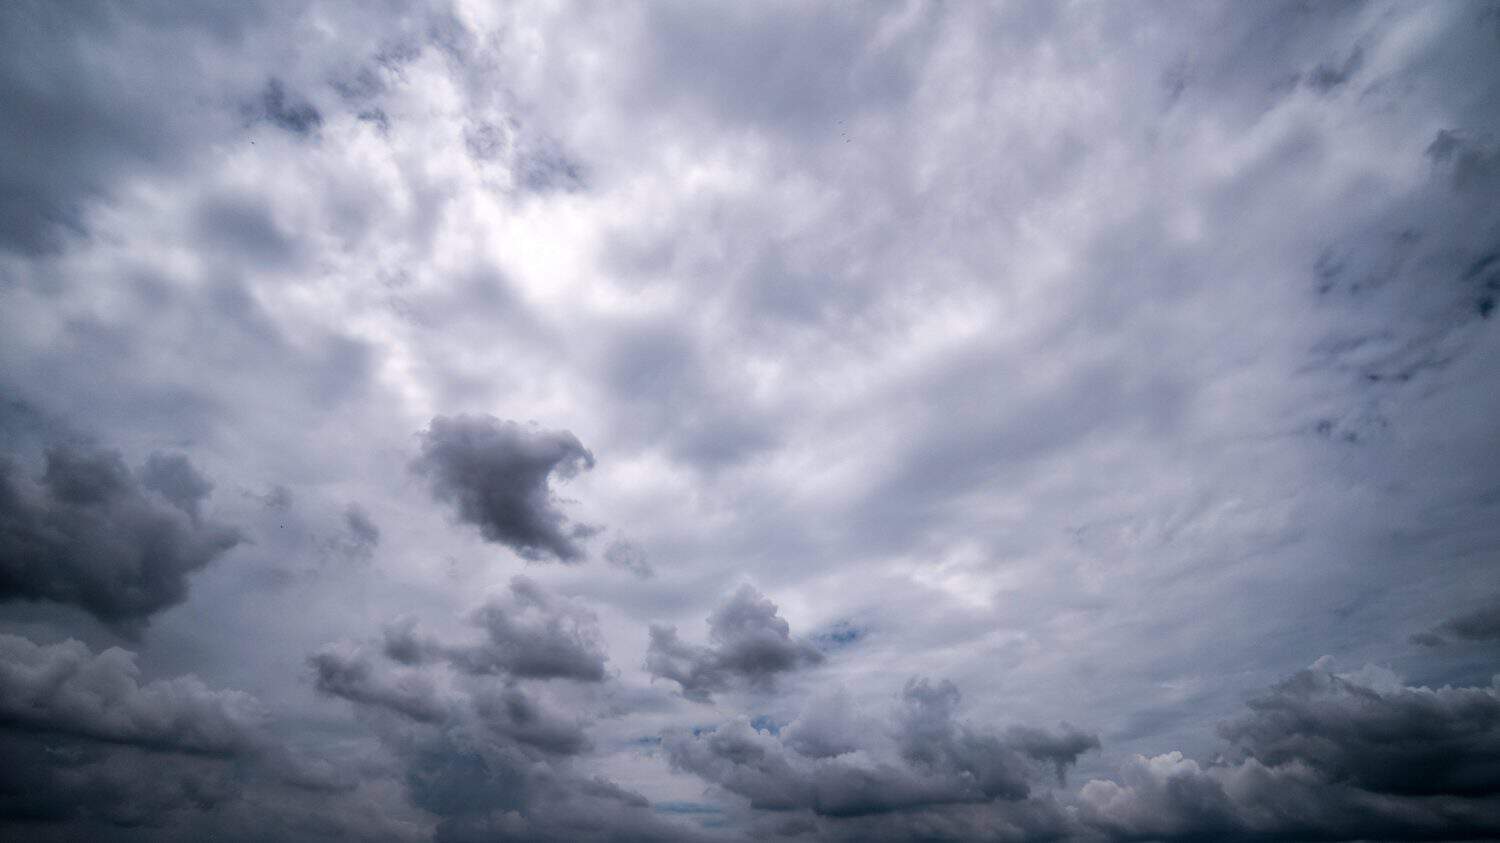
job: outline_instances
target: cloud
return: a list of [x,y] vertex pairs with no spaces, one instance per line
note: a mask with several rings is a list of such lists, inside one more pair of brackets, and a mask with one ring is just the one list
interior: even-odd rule
[[[487,603],[470,618],[490,634],[479,645],[446,645],[419,634],[410,623],[386,628],[382,657],[373,656],[356,645],[330,645],[310,656],[320,692],[346,700],[371,720],[381,741],[400,767],[404,791],[413,805],[435,819],[434,841],[692,839],[685,829],[657,818],[645,798],[600,776],[585,775],[573,767],[595,749],[586,730],[598,713],[586,693],[604,678],[591,613],[545,593],[533,581],[517,577],[508,597]],[[562,679],[583,679],[583,683],[558,683]]]
[[614,541],[606,547],[604,555],[606,560],[609,564],[627,571],[642,579],[648,579],[654,576],[654,570],[643,552],[635,545],[626,541]]
[[526,679],[571,679],[589,682],[603,681],[605,656],[595,614],[580,604],[548,593],[535,581],[522,575],[512,578],[508,595],[494,597],[469,615],[470,623],[482,629],[486,637],[477,644],[444,644],[420,633],[411,618],[386,628],[384,650],[392,658],[408,665],[443,659],[459,671],[473,675],[500,675]]
[[1446,644],[1449,637],[1467,642],[1480,642],[1500,639],[1500,601],[1492,598],[1483,605],[1442,622],[1431,630],[1411,635],[1409,639],[1411,643],[1425,647],[1437,647]]
[[186,598],[188,577],[244,540],[234,528],[197,517],[199,506],[212,487],[183,456],[155,454],[148,460],[140,478],[130,472],[118,452],[82,442],[59,442],[45,449],[43,471],[30,477],[16,463],[0,458],[0,600],[42,600],[76,605],[125,631],[137,631],[151,615]]
[[1500,601],[1492,601],[1489,605],[1483,606],[1448,620],[1441,624],[1438,629],[1459,638],[1472,641],[1485,641],[1500,638]]
[[194,676],[140,683],[134,654],[115,647],[94,655],[83,643],[73,640],[43,646],[17,636],[0,634],[0,721],[9,729],[22,728],[150,748],[223,755],[246,750],[253,742],[266,717],[258,701],[243,692],[211,690]]
[[389,825],[360,812],[354,778],[333,763],[278,740],[268,707],[246,692],[214,689],[193,675],[143,681],[135,653],[112,647],[96,653],[75,639],[44,645],[15,635],[0,635],[0,749],[7,760],[0,772],[0,831],[26,839],[76,838],[119,839],[147,828],[152,839],[201,840],[205,826],[229,840],[251,832],[243,820],[257,811],[273,812],[278,832],[295,838],[312,833],[380,835],[398,833]]
[[[1054,835],[1065,829],[1064,815],[1047,797],[1032,799],[1034,787],[1051,773],[1071,767],[1082,753],[1098,748],[1098,739],[1067,727],[1057,734],[1035,729],[1018,729],[1005,735],[974,728],[956,719],[960,693],[951,683],[914,679],[905,684],[898,705],[883,724],[865,719],[838,695],[823,699],[777,735],[757,729],[743,716],[711,730],[671,730],[663,736],[662,750],[673,765],[747,800],[752,810],[801,811],[834,824],[823,830],[844,838],[867,832],[879,839],[896,839],[918,827],[949,825],[963,837],[979,836],[984,823],[994,827],[1039,821]],[[874,817],[891,817],[891,826],[847,825]],[[987,806],[981,813],[965,812],[965,806]]]
[[478,527],[485,540],[505,545],[527,560],[539,560],[549,556],[564,562],[578,561],[586,554],[579,541],[597,533],[597,528],[567,522],[550,487],[552,476],[565,480],[594,466],[594,457],[569,431],[547,431],[485,416],[462,416],[436,417],[421,435],[421,454],[413,464],[417,471],[430,479],[436,499],[454,505],[460,520]]
[[317,690],[322,693],[343,698],[359,705],[383,708],[420,722],[439,722],[444,716],[444,707],[430,678],[422,673],[410,671],[399,673],[375,664],[363,653],[349,648],[330,645],[308,657],[314,672]]
[[706,646],[691,645],[680,640],[674,627],[651,626],[646,666],[651,675],[677,682],[686,698],[708,702],[712,692],[725,690],[740,682],[763,688],[772,686],[775,675],[822,662],[823,654],[809,644],[791,637],[789,624],[779,615],[776,605],[749,584],[744,584],[726,598],[708,617],[710,644]]
[[1202,765],[1178,752],[1136,757],[1126,765],[1120,781],[1091,780],[1080,791],[1082,821],[1115,839],[1192,839],[1447,840],[1480,839],[1500,834],[1500,801],[1493,797],[1500,785],[1500,691],[1495,686],[1426,688],[1402,685],[1389,671],[1371,667],[1355,674],[1335,674],[1323,663],[1296,674],[1248,702],[1249,712],[1220,726],[1233,751],[1227,758]]

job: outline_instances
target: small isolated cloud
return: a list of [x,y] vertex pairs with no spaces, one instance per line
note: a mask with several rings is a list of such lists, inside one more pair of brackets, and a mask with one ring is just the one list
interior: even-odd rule
[[686,698],[708,702],[712,692],[725,690],[741,682],[761,687],[771,687],[776,675],[821,662],[824,657],[815,647],[791,636],[789,624],[780,616],[776,605],[750,585],[745,584],[728,596],[709,617],[710,641],[708,646],[693,645],[680,640],[674,627],[652,625],[646,666],[651,675],[677,682]]
[[548,431],[486,416],[435,417],[427,430],[421,433],[421,452],[413,467],[431,481],[434,497],[455,507],[460,521],[476,526],[486,540],[509,547],[528,561],[550,558],[565,562],[581,560],[586,553],[580,541],[598,532],[594,526],[569,523],[551,489],[552,477],[565,480],[594,467],[594,456],[568,431]]

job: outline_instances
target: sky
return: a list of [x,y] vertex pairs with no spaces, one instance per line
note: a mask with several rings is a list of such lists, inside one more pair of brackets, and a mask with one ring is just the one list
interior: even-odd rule
[[16,0],[0,5],[0,743],[0,837],[39,841],[906,841],[1475,840],[1500,838],[1500,3],[615,2]]

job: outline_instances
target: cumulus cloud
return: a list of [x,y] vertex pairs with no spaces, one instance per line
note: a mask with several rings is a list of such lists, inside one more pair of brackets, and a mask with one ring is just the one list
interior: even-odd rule
[[744,584],[728,596],[708,617],[710,643],[706,647],[681,641],[674,627],[652,625],[646,667],[653,676],[671,680],[679,685],[684,696],[692,700],[709,701],[712,692],[725,690],[741,682],[760,687],[771,687],[777,675],[822,662],[824,656],[813,646],[790,635],[790,626],[779,614],[776,605],[749,584]]
[[29,840],[85,835],[91,839],[114,839],[147,828],[154,839],[189,840],[200,837],[202,828],[221,828],[238,836],[244,814],[260,809],[278,813],[281,832],[298,837],[321,827],[325,833],[390,833],[394,830],[378,820],[362,820],[344,803],[358,783],[331,763],[276,739],[267,706],[246,692],[214,689],[193,675],[144,681],[134,653],[114,647],[96,653],[76,639],[43,645],[15,635],[0,635],[0,746],[7,760],[0,774],[0,830]]
[[[1004,734],[974,728],[956,718],[960,695],[952,683],[913,679],[904,685],[898,706],[878,728],[850,729],[850,720],[863,719],[836,695],[811,708],[778,735],[757,729],[743,716],[709,731],[670,731],[661,745],[671,763],[745,799],[754,810],[805,811],[818,818],[844,820],[907,814],[885,831],[857,826],[881,838],[899,839],[903,832],[927,823],[963,828],[982,814],[945,814],[950,807],[987,805],[998,811],[989,821],[1002,823],[1045,817],[1053,835],[1065,826],[1064,814],[1045,797],[1013,810],[1003,804],[1027,802],[1037,784],[1075,764],[1080,754],[1099,747],[1098,739],[1066,726],[1059,732],[1020,728]],[[851,829],[833,825],[828,831],[848,836]],[[978,827],[968,827],[968,835],[979,834]]]
[[567,679],[589,680],[572,686],[574,693],[602,680],[602,656],[595,647],[592,615],[543,592],[533,581],[516,578],[509,598],[489,602],[471,617],[490,634],[484,643],[470,646],[446,645],[419,634],[410,622],[386,628],[382,653],[376,657],[356,645],[330,645],[310,656],[319,692],[346,700],[375,721],[381,741],[400,767],[405,792],[415,806],[435,820],[433,839],[438,841],[692,839],[685,829],[657,818],[644,797],[607,779],[576,771],[574,763],[594,750],[587,729],[594,716],[588,697],[569,696]]
[[421,435],[421,452],[413,467],[431,480],[434,497],[455,507],[459,520],[477,527],[486,540],[505,545],[529,561],[551,557],[564,562],[578,561],[586,554],[580,541],[598,532],[596,527],[569,523],[551,489],[551,478],[565,480],[594,467],[594,456],[568,431],[548,431],[486,416],[438,416]]
[[46,448],[44,469],[34,477],[9,460],[0,459],[0,600],[42,600],[75,605],[124,630],[136,630],[153,614],[186,598],[189,576],[243,541],[239,531],[197,515],[199,507],[211,486],[183,456],[155,454],[149,459],[140,477],[130,472],[119,453],[86,443],[65,442]]
[[1372,667],[1355,674],[1337,674],[1322,663],[1296,674],[1249,702],[1249,712],[1222,725],[1219,733],[1232,744],[1228,756],[1203,764],[1175,751],[1151,757],[1139,756],[1127,764],[1119,781],[1091,780],[1080,791],[1083,822],[1116,839],[1192,839],[1457,840],[1489,838],[1500,832],[1500,800],[1494,796],[1500,783],[1500,693],[1495,686],[1428,688],[1402,685],[1391,672]]
[[534,580],[519,575],[511,580],[508,595],[495,597],[471,613],[469,621],[482,629],[486,637],[477,644],[444,644],[420,633],[413,618],[397,622],[385,630],[385,652],[392,658],[409,665],[442,658],[462,672],[477,675],[502,675],[528,679],[564,678],[596,682],[603,680],[605,657],[595,614],[579,603],[548,593]]
[[192,676],[141,683],[134,654],[115,647],[96,654],[74,639],[51,645],[39,645],[15,635],[0,635],[0,719],[10,728],[28,728],[109,742],[214,754],[227,754],[248,749],[265,715],[256,699],[239,691],[213,691]]
[[[1492,838],[1491,615],[1500,527],[1500,318],[1500,14],[1490,3],[886,4],[520,4],[251,0],[228,4],[0,2],[0,628],[42,643],[3,652],[13,687],[0,722],[0,837],[33,840],[829,839]],[[1412,679],[1316,671],[1265,691],[1315,652],[1389,662]],[[226,687],[263,700],[262,721],[225,731]],[[132,681],[109,644],[150,624]],[[69,434],[60,417],[108,435],[100,446]],[[1384,651],[1396,629],[1423,646]],[[889,677],[947,676],[901,690]],[[776,596],[730,595],[745,580]]]

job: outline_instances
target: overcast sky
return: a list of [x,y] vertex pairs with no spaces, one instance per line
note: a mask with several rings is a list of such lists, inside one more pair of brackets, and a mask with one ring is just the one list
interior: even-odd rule
[[13,0],[0,12],[0,836],[35,841],[1455,840],[1500,838],[1500,8],[1494,3],[908,3],[72,2]]

